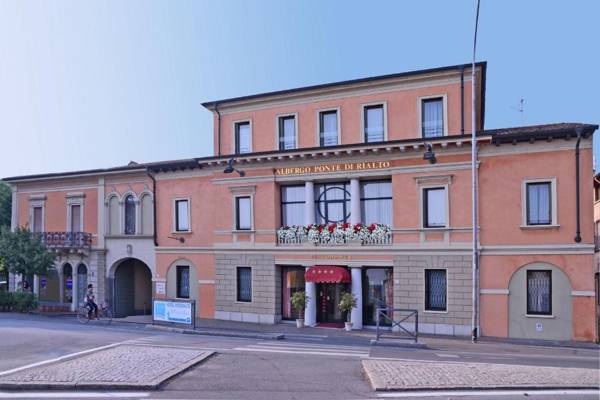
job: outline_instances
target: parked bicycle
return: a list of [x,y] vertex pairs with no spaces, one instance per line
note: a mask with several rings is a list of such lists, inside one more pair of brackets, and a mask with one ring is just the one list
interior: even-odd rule
[[109,325],[112,321],[112,312],[107,302],[103,302],[98,308],[98,313],[97,318],[94,314],[90,306],[84,304],[79,307],[77,314],[77,318],[80,323],[85,324],[92,320],[95,320]]

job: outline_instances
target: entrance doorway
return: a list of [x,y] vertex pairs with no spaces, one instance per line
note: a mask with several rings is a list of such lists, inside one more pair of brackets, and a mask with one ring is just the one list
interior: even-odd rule
[[145,263],[137,259],[132,259],[123,260],[116,268],[114,282],[114,313],[115,317],[124,317],[134,315],[150,315],[152,303],[152,278],[150,269]]
[[338,305],[340,302],[342,293],[348,291],[348,285],[341,283],[319,283],[317,286],[318,301],[317,306],[317,323],[322,325],[343,326],[347,316],[339,310]]

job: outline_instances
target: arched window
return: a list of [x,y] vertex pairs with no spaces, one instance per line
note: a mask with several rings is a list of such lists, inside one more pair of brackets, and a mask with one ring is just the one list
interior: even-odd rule
[[109,225],[108,230],[109,234],[113,235],[117,235],[120,233],[119,214],[119,202],[117,196],[113,196],[109,199],[108,206],[108,210],[109,216],[108,223]]
[[153,232],[153,216],[152,197],[148,194],[144,194],[140,201],[141,207],[141,233],[145,235],[151,235]]
[[132,195],[128,195],[125,199],[125,225],[124,234],[136,234],[135,224],[136,226],[136,218],[135,214],[136,212],[135,201]]

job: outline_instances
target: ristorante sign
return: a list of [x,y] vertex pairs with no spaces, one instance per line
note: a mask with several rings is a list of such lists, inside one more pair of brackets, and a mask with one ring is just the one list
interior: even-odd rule
[[275,175],[279,176],[296,175],[308,174],[327,173],[345,172],[367,170],[385,169],[390,167],[390,161],[368,161],[366,162],[340,163],[317,165],[312,166],[292,167],[279,168],[275,169]]

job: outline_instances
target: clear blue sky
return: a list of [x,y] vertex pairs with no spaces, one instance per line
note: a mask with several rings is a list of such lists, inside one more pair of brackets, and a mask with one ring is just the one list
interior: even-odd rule
[[[140,162],[212,155],[211,114],[199,104],[204,101],[382,74],[470,62],[475,1],[253,1],[50,1],[0,0],[0,177],[124,165],[131,160]],[[600,123],[599,33],[597,27],[600,1],[508,1],[482,0],[477,60],[488,60],[486,128],[566,121]],[[526,100],[524,117],[515,110],[522,96]]]

